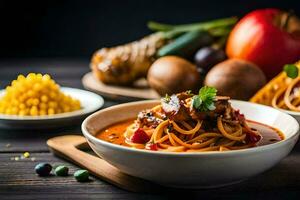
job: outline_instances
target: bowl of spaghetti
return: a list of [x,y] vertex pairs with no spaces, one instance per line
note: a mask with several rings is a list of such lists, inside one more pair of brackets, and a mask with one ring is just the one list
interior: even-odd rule
[[242,101],[232,100],[228,97],[216,96],[216,91],[208,87],[203,87],[196,96],[190,92],[185,92],[163,98],[159,100],[141,101],[117,105],[97,112],[88,117],[82,124],[82,131],[92,149],[102,158],[123,172],[130,175],[151,181],[165,186],[183,188],[208,188],[222,186],[239,182],[265,171],[273,166],[286,156],[291,151],[298,139],[299,126],[296,120],[289,115],[270,107]]
[[284,66],[284,71],[280,73],[269,82],[254,95],[250,100],[252,102],[266,105],[271,106],[281,111],[289,114],[295,118],[300,123],[300,78],[299,74],[300,66],[300,60],[295,64],[288,64]]

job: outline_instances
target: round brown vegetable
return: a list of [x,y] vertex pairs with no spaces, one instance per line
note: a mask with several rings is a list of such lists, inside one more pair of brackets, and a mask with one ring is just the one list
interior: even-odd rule
[[201,85],[200,76],[195,65],[184,59],[176,56],[166,56],[158,59],[153,63],[149,70],[147,77],[150,86],[156,90],[162,96],[166,94],[172,94],[188,90],[196,91]]
[[214,66],[208,73],[205,79],[204,84],[206,85],[215,87],[218,91],[218,95],[229,96],[234,99],[247,100],[259,89],[266,83],[266,78],[262,71],[254,64],[250,62],[238,59],[229,59]]

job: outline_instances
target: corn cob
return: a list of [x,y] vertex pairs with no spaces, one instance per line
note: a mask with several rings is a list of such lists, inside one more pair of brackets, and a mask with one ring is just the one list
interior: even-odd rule
[[[275,77],[262,88],[250,99],[250,102],[262,104],[270,106],[272,105],[272,100],[275,94],[278,90],[286,88],[293,80],[287,76],[285,72],[282,72]],[[300,62],[296,63],[296,65],[300,71]]]
[[93,72],[96,77],[104,83],[109,84],[126,85],[130,84],[137,79],[141,77],[145,77],[149,68],[154,61],[157,50],[165,44],[168,41],[164,38],[162,33],[158,32],[145,37],[138,41],[115,47],[109,48],[103,48],[98,51],[93,55],[91,63],[91,67]]

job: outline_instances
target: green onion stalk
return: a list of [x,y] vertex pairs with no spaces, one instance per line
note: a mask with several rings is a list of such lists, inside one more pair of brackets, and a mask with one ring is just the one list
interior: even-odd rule
[[205,31],[209,32],[212,36],[217,36],[215,37],[226,35],[229,33],[234,24],[238,21],[238,17],[229,17],[231,18],[226,18],[197,23],[188,24],[180,25],[173,25],[160,23],[152,21],[151,20],[148,24],[148,28],[154,31],[163,32],[166,39],[171,39],[176,37],[186,32],[195,31]]

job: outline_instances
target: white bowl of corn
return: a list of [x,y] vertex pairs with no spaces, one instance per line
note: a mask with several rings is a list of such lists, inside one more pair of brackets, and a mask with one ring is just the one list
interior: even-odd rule
[[104,103],[104,101],[102,97],[94,93],[83,90],[73,88],[61,87],[47,74],[44,75],[40,74],[31,73],[26,76],[19,75],[17,79],[12,81],[11,85],[7,86],[6,89],[0,91],[0,128],[42,129],[47,128],[54,128],[62,126],[68,126],[81,123],[79,122],[86,116],[102,107]]

